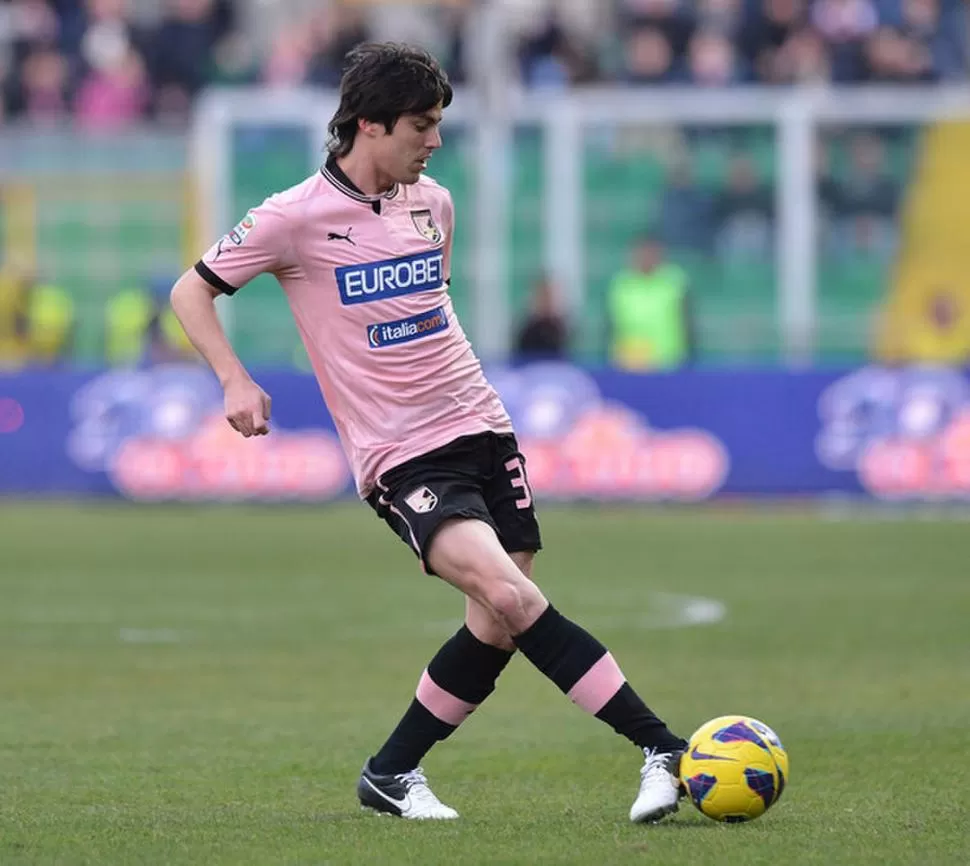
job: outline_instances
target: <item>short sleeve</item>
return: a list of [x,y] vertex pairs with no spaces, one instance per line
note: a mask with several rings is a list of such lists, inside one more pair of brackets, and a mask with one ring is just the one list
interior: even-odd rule
[[238,224],[209,249],[195,266],[196,272],[212,286],[225,294],[230,295],[261,273],[276,273],[290,264],[290,228],[287,213],[278,196],[273,196],[248,212]]

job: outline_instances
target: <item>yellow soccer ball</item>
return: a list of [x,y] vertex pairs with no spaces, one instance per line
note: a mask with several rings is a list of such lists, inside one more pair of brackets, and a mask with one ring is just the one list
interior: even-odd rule
[[760,816],[779,799],[789,779],[789,758],[777,735],[764,723],[746,716],[732,715],[716,718],[704,724],[691,737],[680,766],[681,780],[691,801],[702,813],[715,820],[729,822],[749,821]]

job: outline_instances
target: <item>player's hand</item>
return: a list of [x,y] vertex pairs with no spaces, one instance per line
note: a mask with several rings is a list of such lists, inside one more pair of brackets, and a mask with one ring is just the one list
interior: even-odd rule
[[224,389],[224,405],[226,418],[231,426],[246,438],[256,435],[265,435],[269,433],[269,422],[271,410],[271,398],[251,379],[246,377],[228,382]]

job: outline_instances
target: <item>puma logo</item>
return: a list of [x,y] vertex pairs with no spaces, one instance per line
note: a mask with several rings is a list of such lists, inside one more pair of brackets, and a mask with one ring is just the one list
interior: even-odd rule
[[328,232],[327,239],[331,241],[336,240],[343,240],[356,247],[355,241],[351,237],[353,227],[349,227],[345,235],[332,231]]

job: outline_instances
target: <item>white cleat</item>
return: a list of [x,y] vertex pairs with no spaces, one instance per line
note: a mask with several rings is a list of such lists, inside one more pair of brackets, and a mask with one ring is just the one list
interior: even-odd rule
[[380,775],[373,773],[369,759],[363,769],[357,789],[358,797],[363,807],[377,812],[415,820],[449,820],[459,818],[459,812],[442,803],[431,790],[420,767],[406,773],[387,775]]
[[678,810],[678,798],[683,795],[679,776],[679,769],[682,752],[659,752],[644,748],[645,762],[641,770],[641,780],[638,795],[630,810],[630,820],[635,823],[655,822]]

